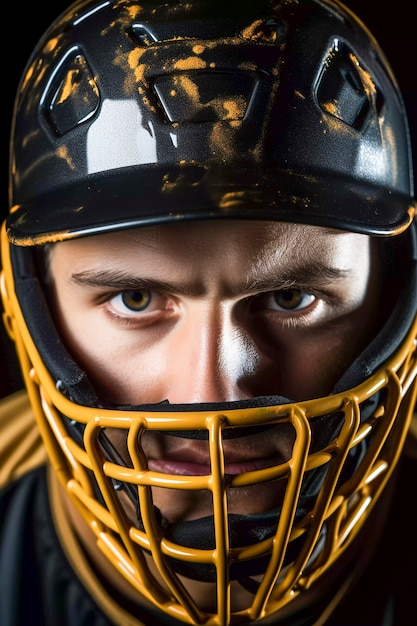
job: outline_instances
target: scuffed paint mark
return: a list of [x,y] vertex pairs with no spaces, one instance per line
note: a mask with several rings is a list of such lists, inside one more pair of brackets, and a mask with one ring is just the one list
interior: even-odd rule
[[61,232],[50,232],[44,235],[40,235],[21,237],[13,236],[9,229],[7,232],[9,242],[15,245],[23,247],[40,246],[50,243],[56,243],[64,241],[75,237],[77,235],[72,235],[70,231],[66,230]]
[[245,203],[247,194],[243,190],[238,192],[228,192],[223,195],[219,202],[219,208],[226,211],[235,207],[236,206],[241,205]]
[[170,178],[169,174],[165,174],[163,178],[162,192],[167,193],[169,193],[175,190],[177,186],[177,180],[170,180]]
[[[171,172],[164,175],[161,190],[164,193],[171,193],[175,191],[181,187],[199,187],[200,181],[198,180],[190,181],[186,175],[182,173],[176,175]],[[179,164],[183,166],[187,166],[194,163],[193,161],[188,161],[182,160]]]
[[185,176],[181,175],[177,176],[175,179],[171,179],[169,174],[165,174],[163,178],[163,182],[161,190],[164,193],[170,193],[174,192],[177,188],[183,186],[186,182],[188,187],[195,185],[196,183],[189,184]]
[[12,214],[17,213],[20,209],[21,211],[21,206],[20,204],[16,204],[12,206],[9,211],[11,215]]

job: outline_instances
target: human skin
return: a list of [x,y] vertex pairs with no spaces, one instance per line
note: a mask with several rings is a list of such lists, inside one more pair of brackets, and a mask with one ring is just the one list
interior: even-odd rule
[[[224,402],[278,394],[297,401],[328,394],[347,367],[377,331],[381,322],[381,290],[375,241],[364,235],[301,225],[231,220],[169,224],[65,241],[52,246],[48,256],[50,295],[59,330],[72,354],[85,369],[105,404],[144,404],[168,400],[172,403]],[[210,468],[207,442],[147,432],[141,441],[150,469],[170,474],[209,474]],[[293,441],[292,431],[282,429],[224,441],[226,473],[233,474],[273,465],[287,458]],[[208,493],[153,488],[154,503],[170,522],[193,519],[212,514],[212,502]],[[258,513],[279,506],[282,495],[276,485],[266,484],[231,490],[228,495],[229,512]],[[124,457],[124,434],[111,433],[114,442]]]
[[[173,403],[222,402],[278,393],[297,400],[326,395],[376,329],[379,284],[372,257],[371,240],[368,236],[308,226],[264,222],[214,221],[163,225],[66,241],[53,246],[50,255],[50,269],[58,324],[68,346],[93,379],[102,397],[116,404],[154,403],[166,399]],[[126,304],[124,293],[131,299],[141,292],[141,300]]]
[[[59,328],[69,349],[87,372],[105,403],[134,405],[165,400],[176,403],[223,402],[277,394],[298,401],[328,394],[340,376],[376,330],[380,285],[371,238],[363,235],[301,225],[262,222],[216,221],[164,225],[71,240],[53,245],[49,255],[51,291]],[[143,441],[150,469],[172,474],[206,474],[210,472],[207,443],[148,432]],[[224,442],[227,473],[233,474],[269,466],[287,458],[293,435],[271,432]],[[184,493],[181,498],[175,490],[157,490],[156,501],[169,521],[197,518],[211,513],[211,505],[202,494]],[[276,506],[277,492],[265,485],[256,487],[256,499],[248,499],[246,492],[230,502],[231,512],[256,512]]]

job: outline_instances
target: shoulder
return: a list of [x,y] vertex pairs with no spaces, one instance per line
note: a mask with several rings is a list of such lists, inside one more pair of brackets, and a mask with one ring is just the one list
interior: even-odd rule
[[54,525],[50,510],[47,467],[41,466],[27,473],[0,491],[0,507],[2,511],[0,518],[0,626],[24,626],[28,624],[39,624],[53,626],[113,626],[101,611],[74,572],[60,544]]
[[[42,468],[25,474],[20,480],[8,484],[0,493],[0,507],[2,511],[0,518],[0,595],[2,599],[0,606],[0,623],[9,626],[26,623],[24,619],[31,617],[36,624],[41,614],[41,604],[38,576],[33,576],[36,566],[37,539],[41,530],[37,524],[36,515],[36,502],[41,498],[44,491],[44,478]],[[21,614],[25,612],[26,618]]]
[[46,454],[36,422],[26,391],[22,390],[0,400],[0,489],[13,482],[31,470],[45,463],[46,459]]
[[[26,474],[0,491],[0,578],[0,626],[25,626],[29,624],[41,624],[45,626],[137,626],[160,624],[159,619],[142,622],[140,618],[125,611],[99,582],[94,594],[87,583],[95,574],[91,573],[81,576],[74,567],[74,555],[69,558],[55,527],[55,512],[51,512],[50,468],[41,466]],[[105,607],[111,604],[116,608],[107,615]],[[103,604],[103,596],[110,598]]]
[[27,624],[36,624],[70,626],[111,626],[110,621],[104,616],[90,597],[73,571],[63,551],[55,530],[49,507],[48,483],[46,466],[42,466],[27,473],[0,491],[0,505],[2,512],[0,519],[0,625],[5,626],[23,626]]

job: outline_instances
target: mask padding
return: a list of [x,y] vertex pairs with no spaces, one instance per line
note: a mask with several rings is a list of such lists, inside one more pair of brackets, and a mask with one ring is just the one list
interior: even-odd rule
[[[277,508],[268,512],[248,515],[240,514],[228,514],[229,534],[230,547],[244,546],[270,538],[275,534],[281,509]],[[206,550],[211,550],[215,548],[213,515],[198,519],[174,524],[168,524],[163,520],[165,538],[179,545]],[[199,581],[210,582],[215,581],[216,573],[215,567],[209,564],[179,561],[173,558],[169,559],[177,573]],[[231,580],[234,580],[263,573],[271,555],[267,555],[259,558],[232,563],[230,569]],[[300,537],[289,545],[286,562],[292,561],[296,555],[304,538]],[[302,505],[296,514],[299,520],[310,510]],[[138,527],[144,530],[140,520]]]
[[30,334],[48,370],[61,390],[72,400],[82,405],[97,406],[98,400],[90,384],[84,371],[79,368],[65,348],[53,322],[45,297],[44,290],[36,274],[33,249],[11,246],[11,254],[15,283],[15,291]]
[[[347,370],[335,387],[334,394],[353,387],[363,382],[381,366],[395,351],[400,346],[411,326],[416,315],[417,299],[417,274],[416,251],[416,225],[414,224],[403,236],[402,242],[398,246],[406,261],[404,270],[398,266],[396,279],[402,282],[401,292],[398,298],[391,315],[379,333]],[[393,245],[393,240],[389,239],[384,243],[388,249]],[[388,292],[385,297],[391,297]]]
[[[117,409],[132,411],[134,410],[145,411],[158,411],[186,413],[192,411],[213,411],[218,412],[234,410],[238,410],[283,405],[293,401],[285,397],[276,395],[278,396],[262,396],[246,399],[226,402],[183,404],[171,404],[166,400],[156,404],[128,405],[116,406]],[[222,431],[222,439],[226,439],[250,436],[274,427],[274,423],[270,425],[241,427],[237,428],[227,428]],[[179,430],[165,431],[165,434],[178,437],[199,440],[207,440],[209,435],[207,429],[202,430]]]

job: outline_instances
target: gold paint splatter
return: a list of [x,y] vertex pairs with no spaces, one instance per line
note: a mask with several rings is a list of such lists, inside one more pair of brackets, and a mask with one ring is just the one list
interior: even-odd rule
[[360,64],[359,61],[355,55],[351,53],[350,58],[352,62],[356,67],[360,76],[366,93],[370,101],[375,105],[376,95],[376,88],[375,84],[372,79],[370,73],[364,70]]
[[182,91],[186,93],[189,99],[195,103],[199,103],[199,93],[197,85],[187,76],[180,75],[175,77],[174,81],[178,87],[180,91]]
[[334,101],[330,102],[331,101],[324,103],[323,102],[322,108],[327,112],[332,115],[336,116],[337,111],[337,107],[335,102]]
[[150,111],[155,112],[156,109],[155,108],[151,103],[148,97],[143,97],[142,100],[143,103]]
[[242,34],[243,38],[247,39],[251,39],[253,38],[256,31],[263,22],[263,21],[264,20],[260,19],[254,22],[242,31]]
[[200,55],[204,52],[205,48],[206,47],[200,44],[198,45],[194,45],[192,49],[195,55]]
[[227,160],[233,159],[235,155],[236,146],[235,142],[236,138],[235,127],[241,124],[240,120],[235,124],[230,123],[226,124],[222,121],[219,122],[213,124],[212,131],[210,137],[210,146],[212,154],[219,158],[223,158]]
[[25,76],[24,77],[22,84],[21,91],[22,93],[25,89],[27,84],[30,80],[32,76],[34,73],[34,64],[32,64],[29,68]]
[[68,150],[66,146],[60,146],[56,151],[57,156],[66,162],[71,169],[73,170],[75,169],[75,165],[72,159],[69,155]]
[[138,47],[134,49],[129,53],[128,54],[128,64],[130,68],[134,70],[139,64],[140,59],[143,54],[144,54],[145,50]]
[[59,42],[59,38],[58,37],[54,37],[56,38],[49,39],[46,44],[44,49],[47,54],[51,54],[53,51],[57,46]]
[[195,56],[191,56],[186,59],[181,59],[174,64],[174,68],[182,70],[199,69],[203,69],[207,67],[207,63],[201,59]]
[[258,69],[256,65],[252,62],[248,61],[246,61],[239,64],[239,69],[243,71],[255,71]]
[[[80,56],[75,59],[76,67],[72,70],[67,72],[66,76],[61,88],[59,100],[56,102],[60,104],[64,103],[68,98],[73,96],[78,91],[80,91],[81,82],[78,77],[85,71],[86,65],[84,58]],[[95,81],[90,79],[89,84],[91,89],[97,98],[100,96]]]
[[250,39],[256,41],[256,40],[268,43],[273,44],[277,42],[278,36],[277,30],[272,28],[267,30],[265,27],[265,20],[259,19],[252,23],[252,24],[242,31],[242,37],[245,39]]
[[236,100],[221,101],[223,107],[227,113],[226,118],[234,120],[241,118],[244,116],[246,105],[245,99],[241,97],[237,97]]
[[[126,9],[129,15],[129,19],[131,20],[135,20],[140,13],[142,12],[142,8],[139,6],[129,6],[131,7],[127,7]],[[125,8],[125,7],[126,6],[122,7]]]

